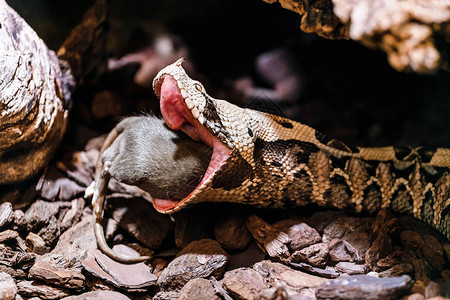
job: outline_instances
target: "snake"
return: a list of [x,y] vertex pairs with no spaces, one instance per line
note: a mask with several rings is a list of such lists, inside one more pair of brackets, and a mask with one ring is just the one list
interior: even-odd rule
[[[153,207],[160,213],[171,214],[194,204],[204,202],[230,202],[268,208],[289,208],[303,206],[313,203],[321,206],[352,210],[357,213],[364,211],[372,213],[386,208],[398,213],[411,215],[433,227],[450,240],[450,149],[435,147],[363,147],[349,146],[318,131],[307,125],[276,115],[237,106],[224,100],[216,99],[208,95],[202,83],[189,77],[182,65],[184,58],[180,59],[162,69],[153,80],[153,89],[160,102],[161,113],[167,125],[174,130],[181,130],[194,140],[205,143],[213,149],[207,169],[197,186],[184,199],[152,198]],[[97,180],[93,199],[95,215],[100,218],[103,206],[102,182]],[[115,256],[109,251],[110,256],[125,262],[134,262],[139,260]],[[109,249],[105,242],[99,248]],[[97,230],[96,236],[102,234]]]

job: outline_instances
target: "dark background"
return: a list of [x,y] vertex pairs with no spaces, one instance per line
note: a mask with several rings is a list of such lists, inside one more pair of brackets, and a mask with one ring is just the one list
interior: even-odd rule
[[[249,74],[261,87],[267,85],[254,71],[254,61],[257,55],[275,48],[286,47],[293,52],[303,75],[304,87],[300,101],[301,111],[297,119],[347,143],[363,146],[381,146],[385,145],[412,146],[422,145],[450,147],[450,75],[443,71],[430,75],[400,73],[390,67],[383,52],[366,48],[357,42],[329,40],[310,34],[302,33],[299,27],[301,16],[283,9],[277,4],[270,5],[260,0],[248,0],[134,1],[112,0],[108,2],[109,14],[108,56],[118,57],[146,46],[150,40],[151,33],[163,29],[180,37],[188,47],[198,72],[207,78],[213,88],[210,94],[214,97],[214,91],[223,89],[225,81]],[[32,26],[51,49],[57,49],[70,31],[94,1],[79,1],[8,0],[9,4]],[[91,101],[86,93],[74,98],[73,122],[80,122],[78,105]],[[107,128],[97,128],[95,122],[90,124],[94,131],[105,132]]]

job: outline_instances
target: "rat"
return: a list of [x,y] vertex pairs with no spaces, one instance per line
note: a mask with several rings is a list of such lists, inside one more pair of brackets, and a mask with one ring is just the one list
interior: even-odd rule
[[[212,152],[212,148],[200,142],[196,142],[181,131],[174,131],[165,124],[164,120],[152,115],[125,118],[109,133],[100,151],[94,179],[95,185],[94,193],[98,193],[98,197],[92,197],[99,200],[92,204],[96,218],[95,233],[99,248],[110,257],[123,262],[135,262],[148,259],[148,257],[141,257],[135,260],[127,256],[116,253],[107,245],[101,223],[103,211],[103,204],[106,196],[109,179],[113,178],[123,183],[136,186],[147,192],[154,198],[160,198],[183,199],[195,188],[200,181],[208,166]],[[88,189],[92,192],[94,182]],[[91,192],[87,191],[86,196]]]

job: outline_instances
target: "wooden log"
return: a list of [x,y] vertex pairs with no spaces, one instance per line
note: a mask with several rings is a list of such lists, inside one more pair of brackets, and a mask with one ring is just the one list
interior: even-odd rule
[[0,185],[17,183],[33,177],[47,164],[56,151],[66,130],[72,91],[78,83],[83,81],[96,70],[102,70],[100,66],[106,62],[99,53],[104,50],[104,41],[101,37],[105,31],[106,5],[104,0],[98,0],[94,5],[85,15],[82,23],[73,30],[59,51],[60,60],[53,51],[49,49],[36,33],[4,0],[0,0]]
[[70,81],[62,77],[69,77],[71,73],[62,73],[58,59],[53,51],[49,50],[45,44],[34,31],[4,0],[0,0],[0,113],[0,183],[8,184],[30,178],[45,166],[56,150],[66,129],[68,117],[68,102],[70,98],[70,93],[60,93],[67,90],[61,84]]
[[332,39],[352,39],[360,42],[369,48],[378,48],[386,52],[390,65],[398,71],[411,71],[419,73],[429,73],[441,69],[449,69],[448,53],[450,30],[450,6],[447,1],[435,0],[426,0],[418,2],[414,0],[360,0],[356,1],[348,0],[262,0],[269,3],[279,2],[282,7],[294,11],[302,16],[300,28],[306,32],[314,32],[321,36]]

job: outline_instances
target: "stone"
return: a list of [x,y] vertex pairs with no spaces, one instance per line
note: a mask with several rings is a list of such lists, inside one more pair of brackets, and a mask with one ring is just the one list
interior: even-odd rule
[[397,299],[411,289],[413,282],[409,276],[405,275],[400,277],[384,278],[378,278],[366,275],[355,275],[351,276],[339,278],[327,282],[317,287],[316,294],[317,299],[366,299],[370,300],[375,299]]
[[202,278],[194,278],[187,282],[184,286],[180,291],[179,295],[178,300],[220,300],[221,298],[215,294],[216,292],[212,284],[209,280]]
[[221,282],[217,281],[217,280],[213,275],[210,279],[210,281],[213,285],[217,295],[219,295],[222,299],[227,300],[233,300],[233,299],[225,289],[222,284]]
[[25,213],[25,218],[27,225],[27,231],[31,232],[35,232],[49,245],[53,244],[61,234],[61,224],[59,220],[63,217],[64,213],[72,206],[71,202],[65,202],[61,201],[55,202],[49,202],[41,200],[38,200],[32,204]]
[[425,298],[428,299],[438,296],[442,296],[444,291],[443,290],[443,286],[434,281],[430,281],[426,287],[425,292]]
[[259,294],[259,299],[264,300],[273,300],[294,299],[294,297],[289,297],[288,293],[287,293],[286,289],[281,286],[275,286],[277,287],[272,287],[261,291]]
[[190,280],[194,278],[207,278],[211,276],[221,277],[228,261],[228,255],[221,247],[219,243],[210,239],[203,239],[191,243],[178,253],[178,254],[163,271],[157,282],[160,287],[166,290],[172,290],[179,289]]
[[93,216],[91,215],[85,217],[78,223],[62,234],[53,250],[49,253],[44,254],[38,258],[33,266],[30,270],[30,277],[34,279],[40,279],[47,280],[55,285],[75,289],[81,289],[84,285],[85,277],[81,273],[81,260],[86,257],[88,249],[96,249],[96,240],[93,233]]
[[7,266],[0,264],[0,273],[6,273],[10,275],[15,279],[17,280],[19,279],[23,279],[27,277],[28,273],[23,270],[19,268],[15,268]]
[[13,300],[16,298],[17,292],[17,287],[15,283],[13,278],[9,274],[2,272],[0,272],[0,299],[5,300]]
[[3,244],[0,244],[0,264],[3,265],[10,267],[26,267],[34,262],[36,255],[32,253],[27,253],[20,249],[16,251],[13,250],[9,247]]
[[224,287],[234,299],[248,299],[250,300],[255,299],[259,299],[259,293],[263,290],[269,288],[268,284],[263,276],[254,270],[249,268],[240,268],[225,273],[222,283]]
[[62,231],[64,231],[70,228],[74,225],[79,222],[82,215],[85,204],[85,200],[82,198],[78,198],[71,201],[71,205],[70,209],[66,212],[64,214],[61,220],[61,227]]
[[78,184],[83,187],[87,187],[93,180],[96,161],[88,152],[84,151],[73,151],[71,152],[67,152],[60,161],[56,162],[59,169],[64,171],[68,178],[69,178]]

